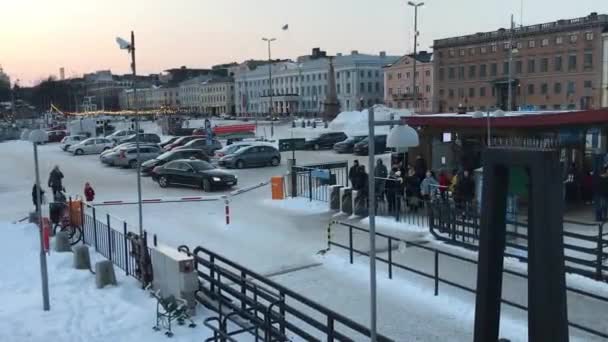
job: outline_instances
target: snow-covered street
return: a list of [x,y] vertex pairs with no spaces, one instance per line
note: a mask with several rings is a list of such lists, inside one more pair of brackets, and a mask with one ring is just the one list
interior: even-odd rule
[[[368,259],[359,255],[351,266],[348,261],[348,252],[335,248],[321,256],[318,252],[327,248],[327,227],[333,219],[344,219],[364,227],[368,221],[346,218],[329,211],[327,204],[300,198],[273,202],[269,185],[232,197],[230,202],[231,222],[225,225],[224,201],[144,204],[144,227],[150,235],[155,234],[160,242],[172,246],[187,245],[192,248],[201,245],[274,280],[364,325],[369,326]],[[2,228],[9,233],[2,242],[0,262],[7,275],[18,273],[27,265],[22,277],[1,280],[0,287],[2,300],[10,304],[0,309],[0,340],[4,341],[3,333],[11,332],[11,340],[40,341],[46,336],[57,333],[57,341],[102,341],[109,336],[125,336],[118,341],[144,340],[156,341],[151,329],[155,302],[139,289],[135,281],[120,275],[120,286],[100,291],[95,289],[90,274],[73,271],[70,267],[71,255],[52,254],[50,260],[52,311],[44,314],[40,308],[37,254],[37,236],[32,226],[3,224]],[[434,297],[432,281],[404,272],[396,272],[392,280],[388,279],[386,265],[378,263],[379,332],[398,341],[470,341],[472,337],[475,302],[474,296],[442,284],[439,297]],[[136,200],[136,175],[134,170],[108,167],[99,162],[97,155],[75,156],[61,151],[56,143],[39,147],[41,181],[45,190],[49,172],[57,164],[65,175],[64,183],[68,194],[81,196],[85,182],[90,182],[96,192],[96,201]],[[0,181],[0,222],[13,222],[26,216],[32,208],[31,190],[34,179],[32,144],[22,141],[0,142],[0,153],[3,157],[0,170],[4,176]],[[578,323],[608,333],[602,314],[608,310],[608,304],[570,294],[568,298],[570,307],[569,317]],[[412,241],[423,242],[438,248],[455,249],[433,241],[425,229],[380,218],[378,222],[378,231]],[[287,173],[286,164],[292,152],[283,152],[281,166],[229,171],[239,176],[237,189],[245,188]],[[527,341],[527,312],[504,306],[500,335],[515,341]],[[178,188],[161,188],[148,176],[142,179],[143,198],[162,198],[228,194],[229,190],[205,194],[200,189]],[[475,287],[475,266],[441,259],[441,277],[471,287]],[[97,218],[109,213],[112,225],[127,222],[130,230],[137,231],[137,204],[96,207]],[[359,160],[365,166],[367,158],[336,154],[332,151],[296,151],[298,164]],[[394,254],[394,261],[432,273],[432,255],[411,248]],[[504,297],[523,304],[527,298],[525,280],[505,275]],[[608,297],[608,285],[569,276],[568,285],[591,289],[598,295]],[[197,327],[196,333],[187,332],[176,334],[180,341],[200,340],[211,335]],[[601,339],[571,328],[571,341],[601,341]],[[358,249],[368,250],[367,235],[356,233],[354,241]],[[290,137],[290,126],[278,126],[275,131],[277,137]],[[344,230],[333,228],[333,238],[348,241]],[[380,256],[386,257],[386,242],[379,240]],[[32,322],[38,322],[50,328],[36,330]],[[523,264],[509,261],[515,269]],[[122,321],[116,317],[137,317]],[[25,313],[23,317],[17,316],[21,309]]]

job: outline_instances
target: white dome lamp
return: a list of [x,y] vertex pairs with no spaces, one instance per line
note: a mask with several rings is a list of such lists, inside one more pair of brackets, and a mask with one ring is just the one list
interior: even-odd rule
[[472,114],[472,118],[479,119],[479,118],[483,118],[485,116],[483,112],[479,111],[477,111]]
[[503,117],[505,116],[505,112],[503,110],[499,109],[495,111],[492,114],[493,117]]
[[48,134],[44,130],[38,129],[34,129],[36,130],[32,130],[29,134],[28,140],[33,143],[38,144],[43,143],[48,141]]
[[395,148],[398,152],[403,151],[410,147],[415,147],[419,145],[419,139],[417,131],[413,128],[407,125],[397,125],[391,129],[387,138],[387,142],[386,146],[389,148]]

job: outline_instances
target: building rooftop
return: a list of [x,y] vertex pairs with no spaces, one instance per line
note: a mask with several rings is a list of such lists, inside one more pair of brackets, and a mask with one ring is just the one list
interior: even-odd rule
[[594,27],[599,26],[603,26],[608,30],[608,15],[604,14],[598,15],[595,11],[587,16],[570,19],[562,19],[547,23],[524,26],[514,28],[512,33],[511,29],[499,28],[498,30],[487,32],[480,32],[473,34],[434,40],[433,48],[435,49],[496,41],[510,39],[511,33],[516,37],[523,37],[537,34],[569,31]]

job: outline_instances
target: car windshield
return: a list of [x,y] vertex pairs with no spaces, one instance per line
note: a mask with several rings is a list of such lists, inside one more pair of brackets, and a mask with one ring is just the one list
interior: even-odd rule
[[192,161],[188,163],[197,171],[202,171],[214,169],[215,167],[211,164],[207,162],[203,161]]
[[225,153],[227,154],[231,154],[241,149],[242,148],[249,146],[247,145],[234,145],[226,148]]

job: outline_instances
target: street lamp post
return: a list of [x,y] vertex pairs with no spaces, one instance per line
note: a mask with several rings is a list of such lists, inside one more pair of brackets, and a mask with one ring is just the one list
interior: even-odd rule
[[36,202],[37,206],[36,211],[39,226],[40,244],[40,263],[42,286],[43,308],[44,311],[49,311],[50,309],[47,262],[44,244],[43,232],[42,205],[42,200],[40,180],[38,156],[38,144],[47,140],[47,133],[39,129],[31,132],[28,139],[33,143],[33,147],[35,167],[36,197]]
[[271,43],[277,39],[275,38],[262,38],[263,41],[267,42],[268,50],[268,62],[269,84],[269,98],[270,102],[269,109],[269,116],[272,116],[273,112],[273,98],[272,77],[272,70],[271,66],[272,62],[271,55]]
[[416,82],[417,76],[416,78],[417,54],[417,39],[418,35],[417,24],[417,18],[418,8],[424,5],[424,2],[420,2],[416,3],[408,0],[408,5],[414,7],[414,28],[415,32],[414,39],[414,44],[413,67],[413,86],[414,108],[415,111],[417,107],[417,93]]
[[124,39],[118,38],[116,40],[120,48],[127,50],[131,57],[131,65],[133,80],[132,86],[135,121],[136,141],[136,148],[137,168],[136,172],[137,176],[138,210],[138,215],[139,233],[141,246],[140,251],[140,268],[142,275],[142,283],[143,281],[144,259],[141,255],[147,246],[144,245],[143,216],[141,183],[140,143],[140,130],[137,98],[136,75],[135,39],[133,30],[131,32],[131,38],[130,42],[125,41]]

